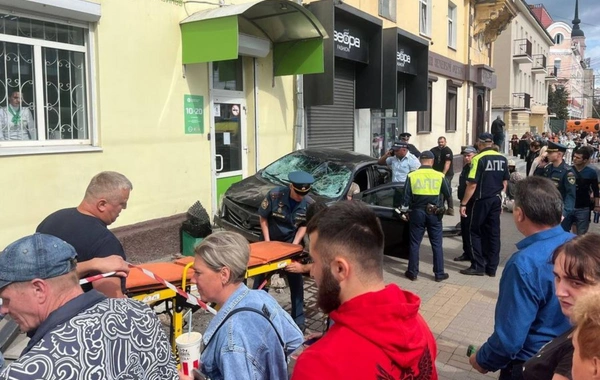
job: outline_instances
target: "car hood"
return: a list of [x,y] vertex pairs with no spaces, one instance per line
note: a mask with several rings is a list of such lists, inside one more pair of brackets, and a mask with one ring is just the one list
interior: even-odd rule
[[[230,187],[225,193],[225,197],[236,203],[242,204],[250,208],[258,209],[262,201],[269,191],[275,187],[287,185],[271,182],[261,177],[259,172],[254,175],[232,185]],[[316,195],[310,192],[309,195],[314,201],[325,202],[327,203],[333,201],[333,199]]]

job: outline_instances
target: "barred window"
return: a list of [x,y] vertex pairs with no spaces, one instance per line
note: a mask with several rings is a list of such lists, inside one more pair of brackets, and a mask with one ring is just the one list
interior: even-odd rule
[[73,145],[90,143],[89,100],[87,80],[87,46],[88,30],[81,27],[5,14],[0,14],[0,147],[56,145]]

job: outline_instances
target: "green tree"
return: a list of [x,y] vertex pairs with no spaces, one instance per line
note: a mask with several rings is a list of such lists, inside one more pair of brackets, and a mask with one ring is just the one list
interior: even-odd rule
[[555,88],[550,87],[548,95],[548,106],[550,110],[550,113],[555,114],[557,119],[563,120],[567,120],[569,118],[568,111],[568,101],[569,93],[563,86],[559,86]]

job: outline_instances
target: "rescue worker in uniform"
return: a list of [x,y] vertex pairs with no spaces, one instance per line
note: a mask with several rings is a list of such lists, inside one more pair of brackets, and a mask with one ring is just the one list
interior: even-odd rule
[[576,176],[571,166],[567,165],[564,160],[564,157],[567,147],[561,144],[549,141],[547,149],[547,157],[549,164],[544,167],[541,175],[552,180],[557,187],[563,199],[563,220],[560,225],[565,231],[570,232],[572,220],[570,214],[574,212],[576,196]]
[[448,279],[449,275],[444,272],[444,264],[442,244],[442,219],[444,212],[444,197],[450,197],[450,187],[443,174],[431,168],[435,157],[431,151],[423,151],[420,156],[421,167],[415,171],[408,174],[405,189],[404,201],[402,205],[401,214],[410,211],[408,216],[410,236],[409,263],[405,276],[412,281],[416,281],[419,271],[419,250],[426,228],[427,230],[433,253],[433,269],[436,283]]
[[469,217],[467,209],[469,202],[473,202],[470,218],[470,234],[472,253],[471,267],[459,271],[461,274],[482,276],[486,274],[491,277],[495,277],[499,262],[500,244],[500,219],[502,200],[502,194],[505,194],[509,175],[507,159],[501,154],[492,149],[493,137],[490,133],[482,133],[479,137],[478,146],[479,154],[473,157],[467,181],[467,185],[464,196],[461,201],[460,208],[461,218]]
[[[461,229],[461,234],[463,245],[463,254],[453,259],[455,261],[472,261],[472,252],[470,236],[470,218],[472,211],[473,203],[473,199],[467,204],[466,211],[467,217],[461,217],[460,223]],[[459,178],[459,183],[457,192],[459,200],[464,198],[467,185],[467,178],[471,168],[471,162],[477,151],[473,146],[467,146],[462,151],[464,165]]]
[[[303,171],[296,171],[287,175],[290,182],[289,187],[282,186],[271,189],[262,202],[258,211],[263,241],[278,241],[296,244],[301,244],[306,231],[306,212],[310,198],[307,196],[314,181],[313,176]],[[301,273],[285,272],[289,283],[291,299],[291,315],[295,322],[301,330],[305,330],[303,278]],[[259,275],[254,278],[254,289],[258,288],[267,276]]]

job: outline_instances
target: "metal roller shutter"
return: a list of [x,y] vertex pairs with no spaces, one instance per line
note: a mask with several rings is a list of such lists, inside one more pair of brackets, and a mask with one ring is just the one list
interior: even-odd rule
[[309,107],[307,111],[307,148],[313,148],[324,147],[337,148],[354,151],[354,143],[355,81],[355,71],[353,63],[336,59],[335,67],[334,90],[334,104],[332,105]]

